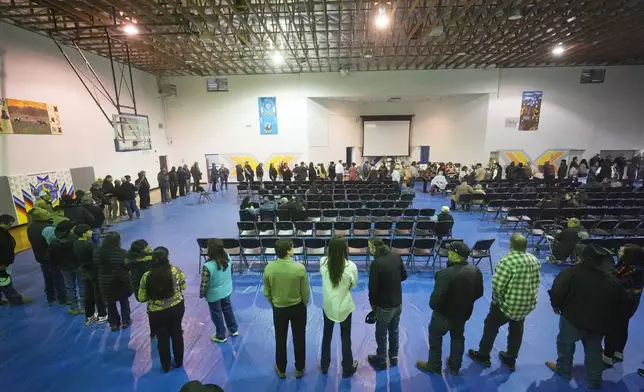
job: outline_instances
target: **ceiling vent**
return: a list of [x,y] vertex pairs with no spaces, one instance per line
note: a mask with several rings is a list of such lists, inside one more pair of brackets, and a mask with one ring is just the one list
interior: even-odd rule
[[585,84],[592,83],[590,84],[603,83],[605,78],[606,69],[585,69],[581,71],[581,76],[580,83]]
[[402,98],[400,97],[391,97],[387,99],[387,102],[391,103],[395,103],[400,102]]
[[206,80],[207,90],[207,92],[228,92],[228,82],[226,77],[221,77],[217,78],[211,78]]

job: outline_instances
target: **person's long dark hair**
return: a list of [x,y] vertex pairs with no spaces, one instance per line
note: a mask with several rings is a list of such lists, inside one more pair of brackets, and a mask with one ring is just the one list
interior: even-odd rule
[[637,267],[641,268],[644,264],[644,251],[641,246],[634,244],[627,244],[622,248],[621,257],[619,258],[619,262],[633,267]]
[[330,240],[328,249],[327,264],[329,273],[329,277],[333,287],[337,287],[341,280],[345,267],[345,262],[348,258],[348,252],[346,240],[340,236],[336,236]]
[[246,209],[252,207],[251,197],[246,196],[242,201],[240,208],[241,210]]
[[103,241],[98,251],[99,253],[100,261],[107,264],[110,260],[110,255],[114,253],[114,251],[120,249],[121,242],[121,238],[119,232],[109,232],[104,235]]
[[379,257],[387,254],[390,253],[390,248],[386,245],[385,244],[382,239],[378,238],[374,238],[369,240],[371,245],[375,248],[375,251],[373,255],[375,257]]
[[224,245],[222,240],[218,238],[213,238],[208,240],[207,247],[207,254],[209,259],[215,261],[218,270],[226,271],[228,267],[229,261],[229,257],[224,248]]
[[163,247],[156,247],[152,254],[152,268],[150,269],[146,284],[146,290],[148,298],[152,300],[164,300],[174,296],[174,284],[171,266],[169,260],[169,252],[167,248]]
[[131,244],[130,248],[126,255],[126,258],[131,261],[134,261],[150,255],[146,249],[148,247],[148,243],[144,239],[140,239],[135,241]]

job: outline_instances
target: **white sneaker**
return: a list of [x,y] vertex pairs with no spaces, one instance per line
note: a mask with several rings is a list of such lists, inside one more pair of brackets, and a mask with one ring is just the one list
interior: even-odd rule
[[96,314],[95,314],[90,317],[86,317],[85,320],[84,325],[87,326],[88,326],[96,322],[97,321],[97,317]]
[[97,324],[103,324],[107,323],[108,319],[108,317],[106,316],[101,316],[97,318]]
[[614,354],[613,359],[614,362],[623,362],[624,358],[623,356],[623,352],[616,351]]
[[235,337],[239,336],[239,332],[237,331],[231,334],[233,335],[231,336]]

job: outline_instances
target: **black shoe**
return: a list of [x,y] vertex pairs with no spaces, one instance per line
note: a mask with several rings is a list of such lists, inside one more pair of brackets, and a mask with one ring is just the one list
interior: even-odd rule
[[114,332],[118,331],[120,328],[120,326],[118,325],[111,325],[110,328],[111,326],[111,331]]
[[516,362],[516,359],[509,357],[506,352],[502,351],[500,351],[498,356],[502,364],[506,366],[512,373],[516,370],[515,366]]
[[447,360],[447,368],[451,375],[454,376],[458,376],[459,374],[459,369],[454,369],[449,365],[450,361],[450,357],[448,355],[446,362]]
[[485,367],[490,368],[491,364],[489,356],[484,356],[479,352],[475,350],[470,349],[469,351],[468,349],[468,355],[471,359]]
[[342,376],[344,378],[352,377],[356,372],[358,367],[358,361],[354,360],[352,364],[352,368],[348,371],[344,371],[343,369]]
[[417,362],[416,363],[416,367],[420,370],[424,372],[433,373],[439,375],[443,374],[442,373],[440,367],[435,367],[431,366],[429,362],[419,361]]
[[132,322],[127,321],[129,322],[123,322],[122,326],[121,327],[122,329],[126,329],[130,327],[131,323]]
[[181,368],[183,366],[182,362],[180,363],[175,360],[173,360],[171,365],[173,369],[174,368]]
[[644,369],[638,369],[638,374],[643,377],[644,377]]
[[398,362],[398,358],[396,357],[390,357],[389,359],[389,363],[391,367],[393,367],[397,366]]
[[328,367],[321,366],[321,372],[323,375],[327,375],[328,371]]
[[388,367],[387,366],[386,362],[381,362],[378,360],[376,355],[368,355],[368,360],[369,364],[377,370],[384,370]]

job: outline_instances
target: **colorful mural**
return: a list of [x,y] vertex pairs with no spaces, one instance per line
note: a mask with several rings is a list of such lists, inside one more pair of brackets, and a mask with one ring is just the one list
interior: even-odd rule
[[35,201],[43,191],[50,194],[53,205],[57,205],[63,195],[69,194],[74,195],[75,190],[72,181],[70,169],[61,171],[35,174],[8,176],[9,183],[13,199],[18,224],[28,223],[27,214],[33,207]]
[[[229,168],[231,172],[231,177],[235,175],[234,167],[239,164],[243,166],[247,160],[254,170],[260,161],[252,155],[248,154],[224,154],[220,156],[227,162],[224,162]],[[267,171],[271,163],[275,164],[276,166],[283,162],[285,162],[292,166],[296,163],[300,163],[298,159],[303,155],[299,153],[278,153],[270,156],[263,163],[265,168],[266,176],[268,175]]]
[[519,126],[518,131],[537,131],[539,125],[543,92],[541,91],[524,91],[522,95],[522,100],[520,114]]
[[62,134],[62,128],[58,106],[45,103],[6,98],[0,98],[0,133],[9,134],[40,134],[42,135],[53,134],[57,135]]
[[258,97],[259,120],[260,130],[260,135],[277,135],[278,133],[277,113],[276,104],[276,97]]
[[553,149],[549,149],[538,155],[537,159],[533,159],[523,150],[506,150],[500,151],[500,155],[499,158],[500,162],[503,166],[507,165],[511,162],[527,164],[534,168],[544,164],[547,160],[556,167],[558,168],[561,159],[566,159],[570,154],[571,150]]

